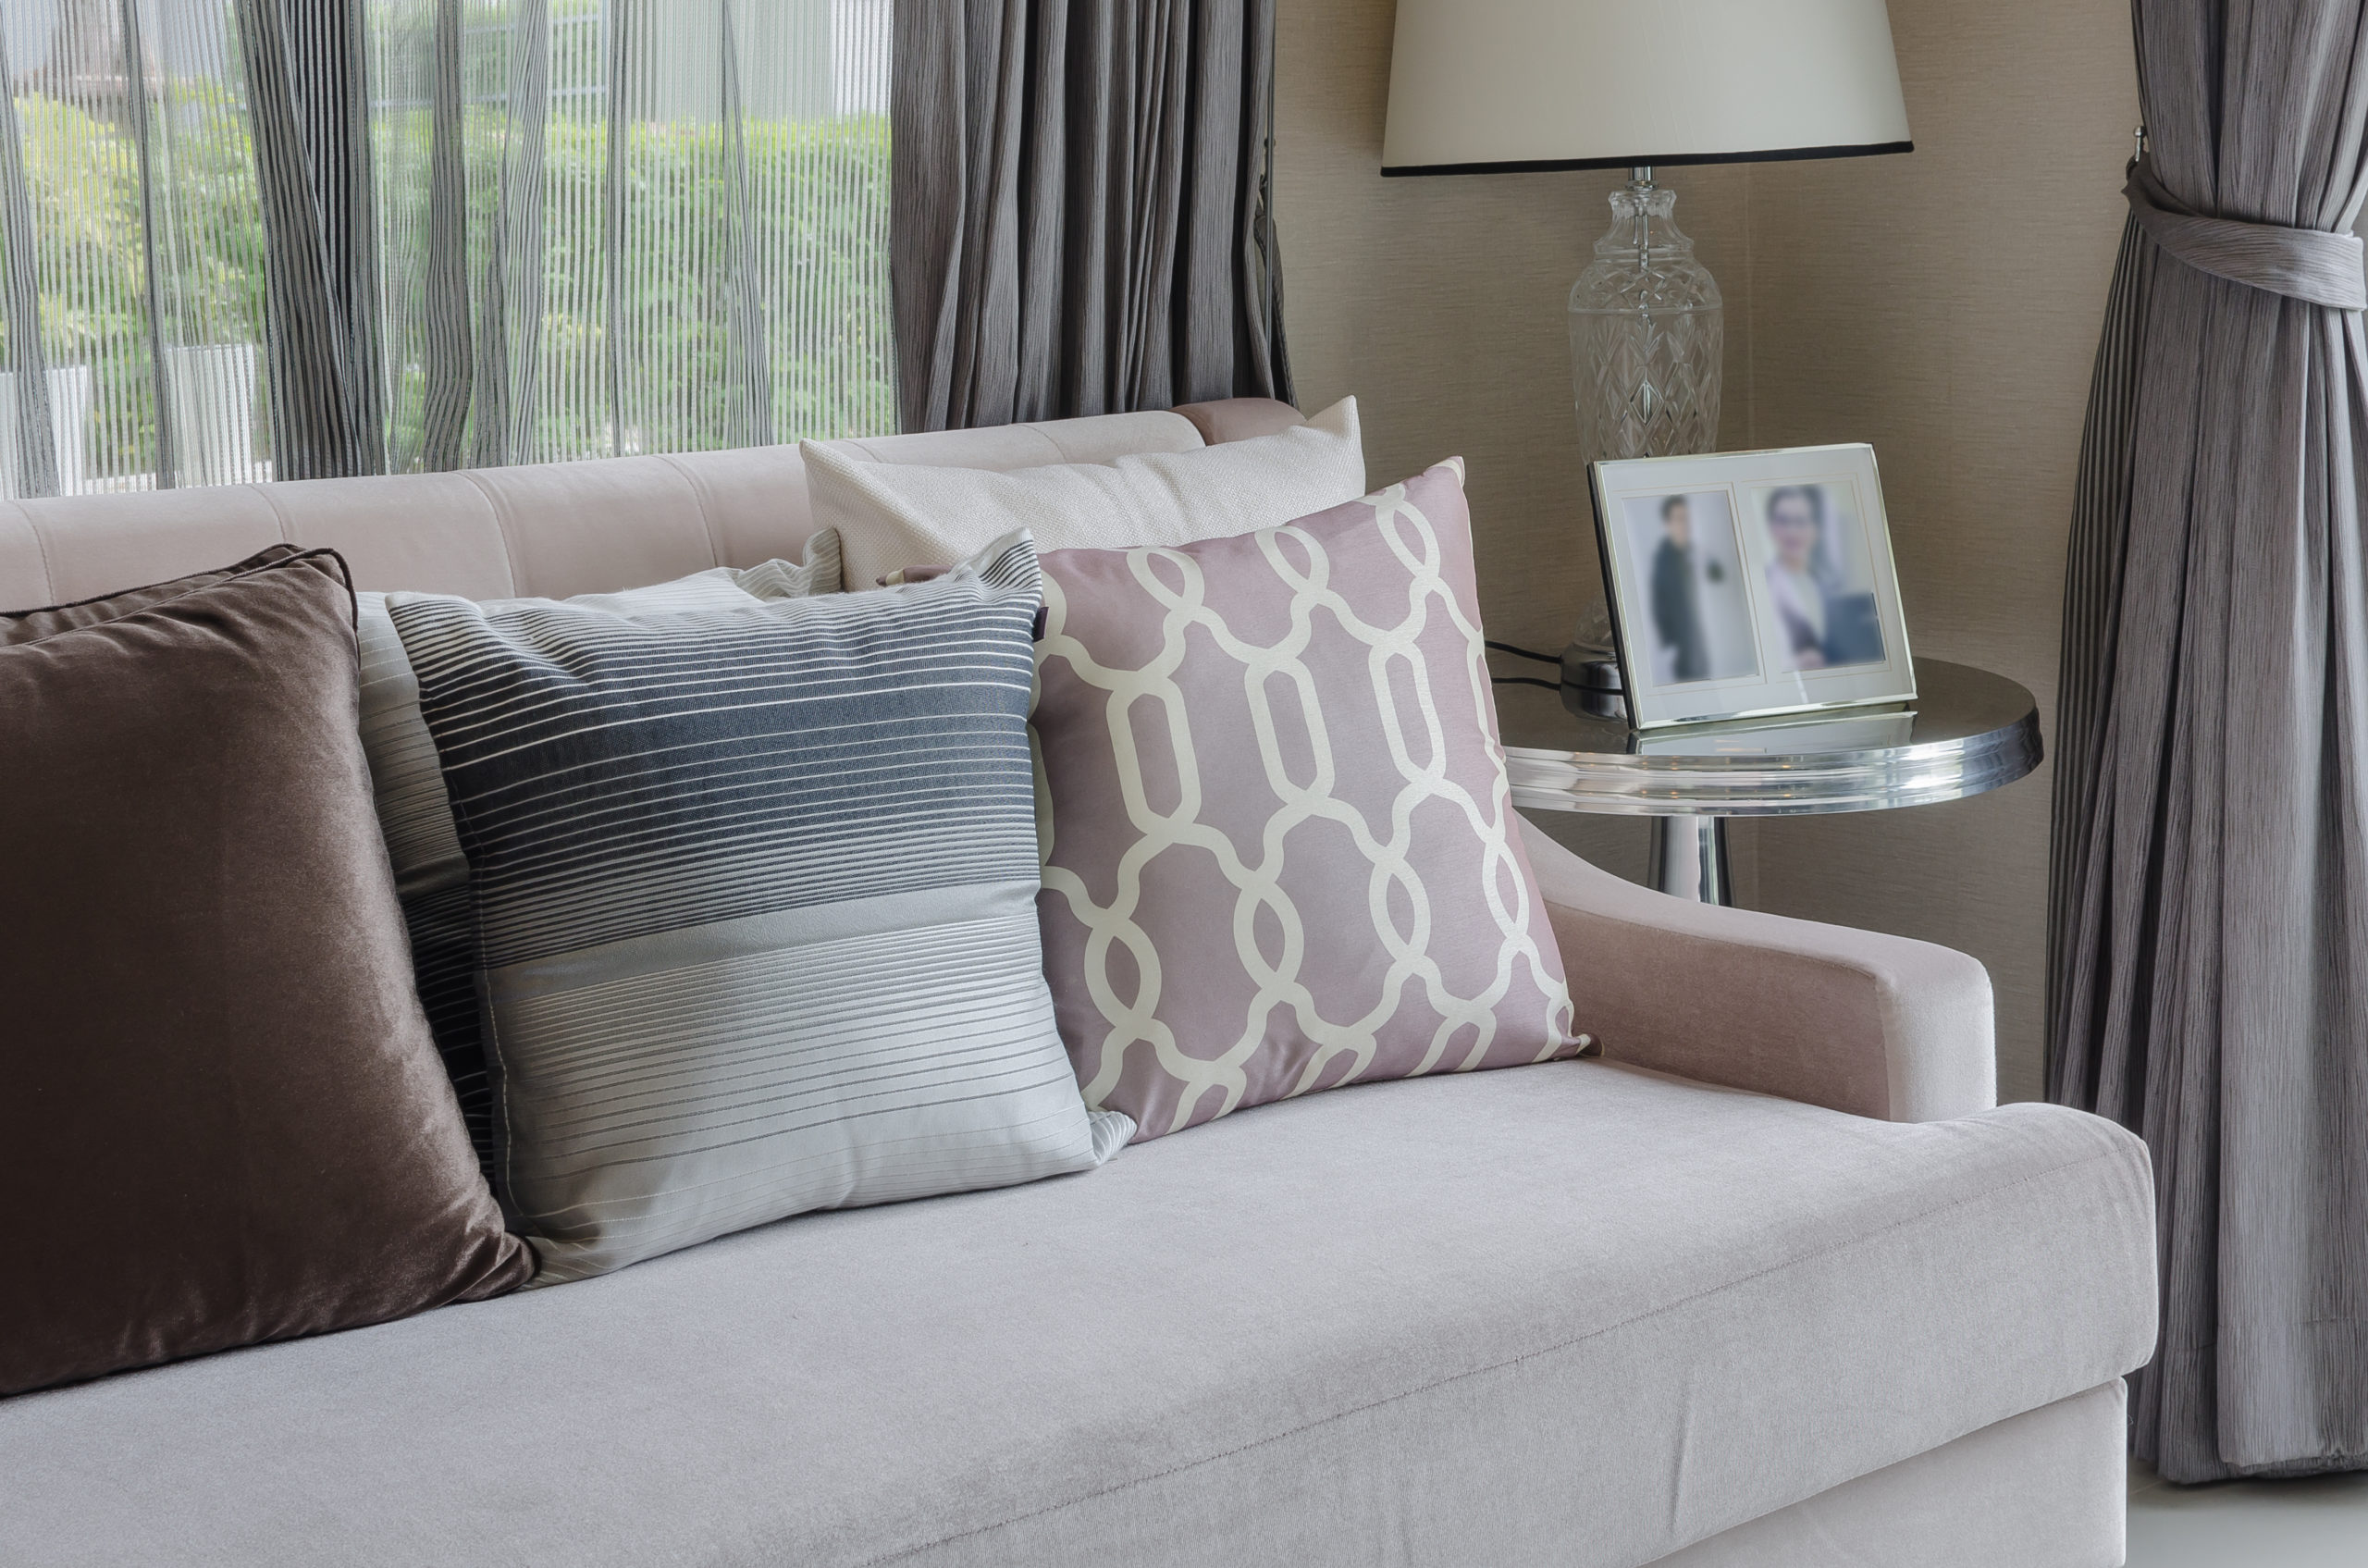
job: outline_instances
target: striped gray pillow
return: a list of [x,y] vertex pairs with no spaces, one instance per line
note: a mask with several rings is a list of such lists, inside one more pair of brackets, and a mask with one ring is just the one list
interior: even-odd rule
[[1055,1028],[1037,935],[1038,863],[1028,728],[1039,572],[1024,533],[945,577],[919,586],[729,610],[624,615],[552,602],[495,609],[445,597],[391,595],[388,607],[414,672],[471,876],[498,1140],[497,1188],[541,1258],[540,1283],[580,1278],[796,1212],[1018,1182],[1097,1165],[1133,1132],[1126,1117],[1088,1115]]
[[[416,679],[387,611],[385,593],[366,592],[358,596],[361,665],[360,731],[373,777],[376,804],[407,924],[417,988],[481,1165],[490,1172],[493,1150],[492,1114],[475,986],[475,942],[467,864],[455,831],[433,741],[420,714]],[[749,568],[717,567],[663,584],[610,594],[577,596],[565,603],[624,614],[742,607],[772,600],[841,591],[840,537],[826,527],[808,539],[801,563],[772,560]],[[508,608],[551,601],[517,599],[490,601],[490,607]]]

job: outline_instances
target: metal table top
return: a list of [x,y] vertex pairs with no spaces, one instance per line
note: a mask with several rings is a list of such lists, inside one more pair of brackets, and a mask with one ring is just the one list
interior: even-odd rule
[[1573,693],[1511,684],[1495,688],[1513,800],[1516,807],[1640,816],[1750,816],[1833,813],[1886,809],[1965,797],[2018,780],[2035,769],[2042,754],[2035,700],[2017,682],[1975,668],[1919,657],[1915,661],[1919,697],[1910,705],[1634,733],[1622,721],[1585,715],[1565,702]]

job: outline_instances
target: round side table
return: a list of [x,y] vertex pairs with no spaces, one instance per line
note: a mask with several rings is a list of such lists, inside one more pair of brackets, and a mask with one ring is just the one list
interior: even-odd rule
[[1635,733],[1622,720],[1583,713],[1579,688],[1500,685],[1495,689],[1515,807],[1652,818],[1650,861],[1654,884],[1662,892],[1711,903],[1731,903],[1723,821],[1729,817],[1819,814],[1890,809],[1970,796],[2018,780],[2035,769],[2042,755],[2035,700],[2020,684],[1979,669],[1918,657],[1916,702],[1889,708]]

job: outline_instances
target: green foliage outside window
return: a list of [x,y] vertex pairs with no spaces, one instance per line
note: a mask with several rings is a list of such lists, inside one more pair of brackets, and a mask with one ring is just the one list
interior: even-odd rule
[[[734,390],[733,254],[752,253],[768,351],[775,439],[882,432],[895,427],[886,288],[888,126],[880,116],[818,121],[744,120],[742,154],[755,201],[737,202],[726,127],[714,121],[632,122],[625,128],[624,264],[612,273],[606,250],[608,130],[596,120],[555,117],[545,132],[543,301],[530,460],[598,456],[612,451],[608,352],[610,278],[623,279],[623,408],[612,433],[623,451],[656,451],[719,447],[746,439],[746,408]],[[138,149],[123,123],[43,95],[18,97],[35,226],[43,351],[51,365],[90,365],[95,384],[85,454],[94,481],[146,474],[155,466],[156,429]],[[155,107],[156,205],[163,340],[167,344],[263,343],[265,242],[244,106],[223,86],[182,81]],[[373,125],[382,222],[379,263],[390,463],[417,465],[426,389],[425,265],[428,110],[424,105],[380,109]],[[479,103],[464,117],[472,311],[481,288],[506,126],[499,103]]]
[[[869,116],[824,122],[746,122],[741,150],[755,199],[743,205],[732,179],[728,129],[719,124],[632,122],[625,130],[623,400],[616,448],[630,453],[734,445],[746,438],[733,355],[735,249],[755,257],[756,307],[764,320],[774,439],[881,433],[895,428],[895,400],[886,286],[889,141],[885,118]],[[608,383],[609,289],[604,195],[610,150],[604,124],[557,118],[545,132],[542,306],[532,459],[603,455],[611,450]],[[382,267],[401,283],[389,291],[390,351],[390,449],[400,464],[420,445],[426,389],[425,196],[400,234],[388,234]],[[481,290],[498,194],[504,124],[497,111],[470,114],[464,132],[473,294]],[[381,118],[382,179],[426,179],[430,128],[426,108]]]
[[[36,93],[17,98],[34,231],[43,352],[51,366],[90,365],[96,385],[84,454],[93,475],[116,477],[153,469],[156,423],[137,142],[126,128],[78,106]],[[209,83],[186,83],[176,95],[172,123],[155,141],[159,277],[164,340],[168,344],[260,343],[264,333],[265,239],[244,114],[230,94]],[[0,320],[0,352],[5,352],[6,325]]]

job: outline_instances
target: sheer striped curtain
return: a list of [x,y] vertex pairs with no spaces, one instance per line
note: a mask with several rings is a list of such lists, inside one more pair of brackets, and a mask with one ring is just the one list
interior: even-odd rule
[[546,461],[889,431],[895,424],[887,272],[889,0],[515,0],[509,5],[392,0],[371,7],[372,97],[390,465],[397,469]]
[[0,116],[0,494],[37,495],[564,459],[888,431],[896,426],[888,264],[890,0],[6,0],[0,4],[0,71],[15,112]]
[[0,6],[0,76],[10,87],[15,113],[0,116],[0,492],[36,495],[228,482],[270,476],[270,429],[258,406],[265,325],[264,240],[236,39],[227,6],[197,0],[6,0]]

